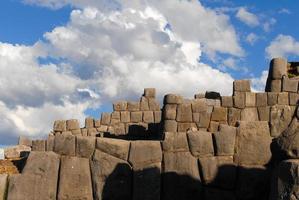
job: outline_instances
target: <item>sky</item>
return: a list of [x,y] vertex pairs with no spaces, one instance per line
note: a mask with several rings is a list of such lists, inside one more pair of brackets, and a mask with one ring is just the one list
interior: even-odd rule
[[16,144],[19,135],[35,138],[43,138],[50,132],[54,119],[78,119],[83,123],[86,116],[99,117],[101,112],[111,111],[112,102],[123,99],[138,100],[145,87],[155,87],[160,101],[165,93],[178,93],[192,98],[194,94],[207,91],[217,91],[224,95],[231,95],[233,79],[250,79],[254,91],[263,91],[265,84],[269,62],[274,57],[284,57],[290,60],[298,60],[299,50],[299,24],[298,1],[290,0],[200,0],[47,0],[6,0],[0,2],[0,126],[0,145]]

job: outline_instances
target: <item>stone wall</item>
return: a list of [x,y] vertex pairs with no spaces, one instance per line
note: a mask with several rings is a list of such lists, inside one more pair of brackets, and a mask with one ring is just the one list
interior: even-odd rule
[[84,127],[80,127],[77,120],[59,120],[54,122],[53,130],[46,140],[31,140],[21,137],[17,148],[6,151],[6,157],[19,157],[30,153],[25,166],[18,175],[0,176],[0,199],[16,200],[21,199],[88,199],[181,200],[201,199],[206,200],[282,200],[299,198],[298,164],[299,154],[299,112],[296,112],[298,99],[298,82],[296,77],[289,78],[289,72],[293,70],[295,64],[279,58],[271,61],[266,92],[256,93],[251,91],[250,80],[238,80],[233,82],[233,96],[222,96],[216,92],[207,92],[203,94],[196,94],[193,99],[186,99],[179,95],[173,94],[165,95],[162,109],[155,97],[155,90],[151,88],[146,89],[139,102],[120,101],[113,103],[113,113],[102,113],[100,119],[86,118]]

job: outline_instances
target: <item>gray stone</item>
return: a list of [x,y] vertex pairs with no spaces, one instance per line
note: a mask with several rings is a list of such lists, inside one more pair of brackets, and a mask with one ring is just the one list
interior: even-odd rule
[[95,149],[96,139],[95,137],[89,137],[81,136],[77,136],[76,139],[76,156],[81,157],[90,158],[93,154]]
[[267,95],[269,94],[265,93],[257,93],[256,96],[256,106],[260,107],[261,106],[265,106],[269,105],[267,103]]
[[183,97],[179,95],[173,94],[168,94],[164,96],[164,104],[179,104],[183,103]]
[[95,127],[94,124],[94,119],[90,117],[89,117],[85,119],[85,128],[94,128]]
[[111,121],[111,115],[112,114],[108,113],[105,112],[101,114],[101,125],[109,125]]
[[239,121],[241,118],[241,109],[233,108],[229,108],[228,111],[228,124],[232,126],[235,126],[237,121]]
[[278,93],[276,92],[269,92],[267,93],[268,101],[268,105],[271,106],[276,105],[278,102]]
[[245,106],[248,107],[252,107],[256,106],[256,93],[248,92],[246,92],[245,95]]
[[288,126],[292,119],[293,113],[293,112],[290,106],[284,105],[277,105],[271,107],[270,116],[270,120],[271,136],[274,137],[278,137]]
[[92,185],[90,169],[89,159],[85,158],[72,157],[62,156],[61,159],[60,176],[59,183],[58,196],[58,200],[81,199],[92,200],[93,198]]
[[193,156],[197,157],[212,156],[214,155],[214,150],[213,145],[212,134],[208,132],[200,131],[192,132],[194,131],[189,131],[187,134],[190,150]]
[[271,60],[269,73],[270,77],[270,78],[275,79],[282,79],[283,76],[287,76],[287,61],[285,59],[281,58],[275,58]]
[[110,155],[126,161],[128,158],[129,150],[130,146],[130,142],[125,140],[116,139],[108,138],[97,138],[96,147],[97,149]]
[[233,107],[233,97],[231,96],[222,96],[221,99],[221,106],[224,107]]
[[234,107],[239,108],[245,108],[245,93],[243,92],[235,92],[233,97],[234,103]]
[[192,122],[192,113],[191,104],[189,103],[182,103],[184,104],[179,104],[177,108],[177,115],[176,120],[179,122]]
[[164,152],[189,152],[188,142],[187,139],[186,132],[168,132],[164,133],[164,139],[162,142],[163,153]]
[[249,121],[251,122],[244,121],[240,121],[240,124],[238,128],[237,135],[237,140],[235,152],[235,156],[234,158],[236,163],[240,165],[265,165],[270,161],[271,157],[271,152],[270,147],[272,140],[267,122],[263,121]]
[[284,76],[283,81],[282,87],[283,91],[288,92],[297,92],[298,88],[298,80],[293,80],[286,77],[285,78]]
[[66,126],[67,130],[73,130],[80,129],[79,121],[76,119],[71,119],[66,121]]
[[55,132],[61,132],[66,131],[66,121],[64,120],[57,120],[54,122],[53,129]]
[[260,107],[256,108],[258,109],[259,120],[262,121],[268,121],[269,123],[270,119],[270,107],[268,106],[264,107]]
[[144,91],[144,96],[150,98],[155,98],[156,96],[156,89],[154,88],[145,88]]
[[220,131],[213,134],[215,141],[215,145],[216,155],[219,156],[226,156],[230,155],[230,156],[234,155],[234,151],[236,136],[236,127],[225,125],[221,124],[219,130]]
[[271,83],[271,92],[281,92],[281,80],[272,80]]
[[289,103],[290,105],[294,105],[294,106],[298,104],[299,96],[299,94],[297,93],[289,93]]
[[174,120],[164,120],[164,132],[177,132],[178,128],[178,125],[176,121]]
[[46,145],[46,144],[45,140],[33,140],[32,143],[32,151],[45,151]]
[[259,120],[258,115],[257,108],[255,107],[251,107],[253,108],[248,108],[242,109],[241,114],[241,120],[244,121],[257,121]]
[[278,95],[278,104],[281,105],[289,105],[289,101],[287,100],[289,100],[288,95],[288,93],[284,92],[280,93]]
[[235,80],[233,83],[233,91],[236,92],[249,92],[251,91],[250,84],[250,80]]
[[19,158],[25,156],[27,156],[30,152],[31,151],[31,147],[23,145],[17,145],[15,146],[9,147],[4,149],[4,156],[6,159],[10,159]]
[[113,104],[113,110],[116,111],[126,111],[127,109],[127,102],[125,101],[119,101]]
[[8,183],[7,178],[8,180],[8,175],[6,174],[0,174],[0,200],[6,200],[7,194],[7,187]]
[[31,147],[32,145],[32,140],[26,137],[22,136],[19,137],[18,145],[23,145]]
[[163,111],[163,115],[164,119],[169,120],[174,120],[176,119],[176,115],[177,105],[175,104],[167,104],[166,106],[165,104]]
[[62,155],[75,156],[75,155],[76,149],[75,151],[76,145],[76,137],[72,135],[55,135],[55,140],[54,151],[59,154]]
[[132,188],[132,170],[129,164],[122,160],[100,151],[96,150],[91,161],[91,167],[92,177],[94,196],[95,199],[118,199],[131,200],[132,198],[131,194]]

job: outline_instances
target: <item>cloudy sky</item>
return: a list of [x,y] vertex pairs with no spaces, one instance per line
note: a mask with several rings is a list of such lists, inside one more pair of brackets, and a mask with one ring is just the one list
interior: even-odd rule
[[218,91],[225,95],[231,94],[233,79],[251,79],[255,90],[263,90],[270,57],[284,56],[290,60],[299,60],[298,12],[299,2],[292,0],[201,0],[81,0],[6,0],[0,2],[0,117],[0,145],[14,144],[19,135],[34,137],[42,137],[48,134],[55,119],[79,118],[82,123],[85,116],[99,117],[99,112],[111,110],[111,102],[120,99],[137,99],[146,87],[156,87],[160,100],[165,93],[179,93],[191,98],[193,94],[210,90]]

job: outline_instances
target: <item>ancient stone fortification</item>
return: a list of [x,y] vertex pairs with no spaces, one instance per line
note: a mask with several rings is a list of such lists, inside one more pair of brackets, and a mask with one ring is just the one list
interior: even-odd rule
[[252,93],[249,80],[236,80],[233,85],[233,96],[221,96],[215,92],[195,95],[195,99],[185,99],[179,95],[171,94],[165,95],[162,108],[155,98],[155,89],[145,89],[144,94],[138,102],[120,101],[114,104],[112,113],[102,113],[101,119],[86,118],[85,128],[80,128],[77,120],[60,120],[54,122],[53,132],[49,134],[48,139],[31,141],[21,137],[17,148],[6,150],[6,157],[18,157],[32,148],[25,166],[19,175],[0,175],[0,199],[7,195],[7,200],[73,199],[140,200],[280,200],[299,199],[299,159],[299,143],[297,103],[298,97],[297,63],[289,63],[283,59],[273,59],[271,64],[265,93]]

